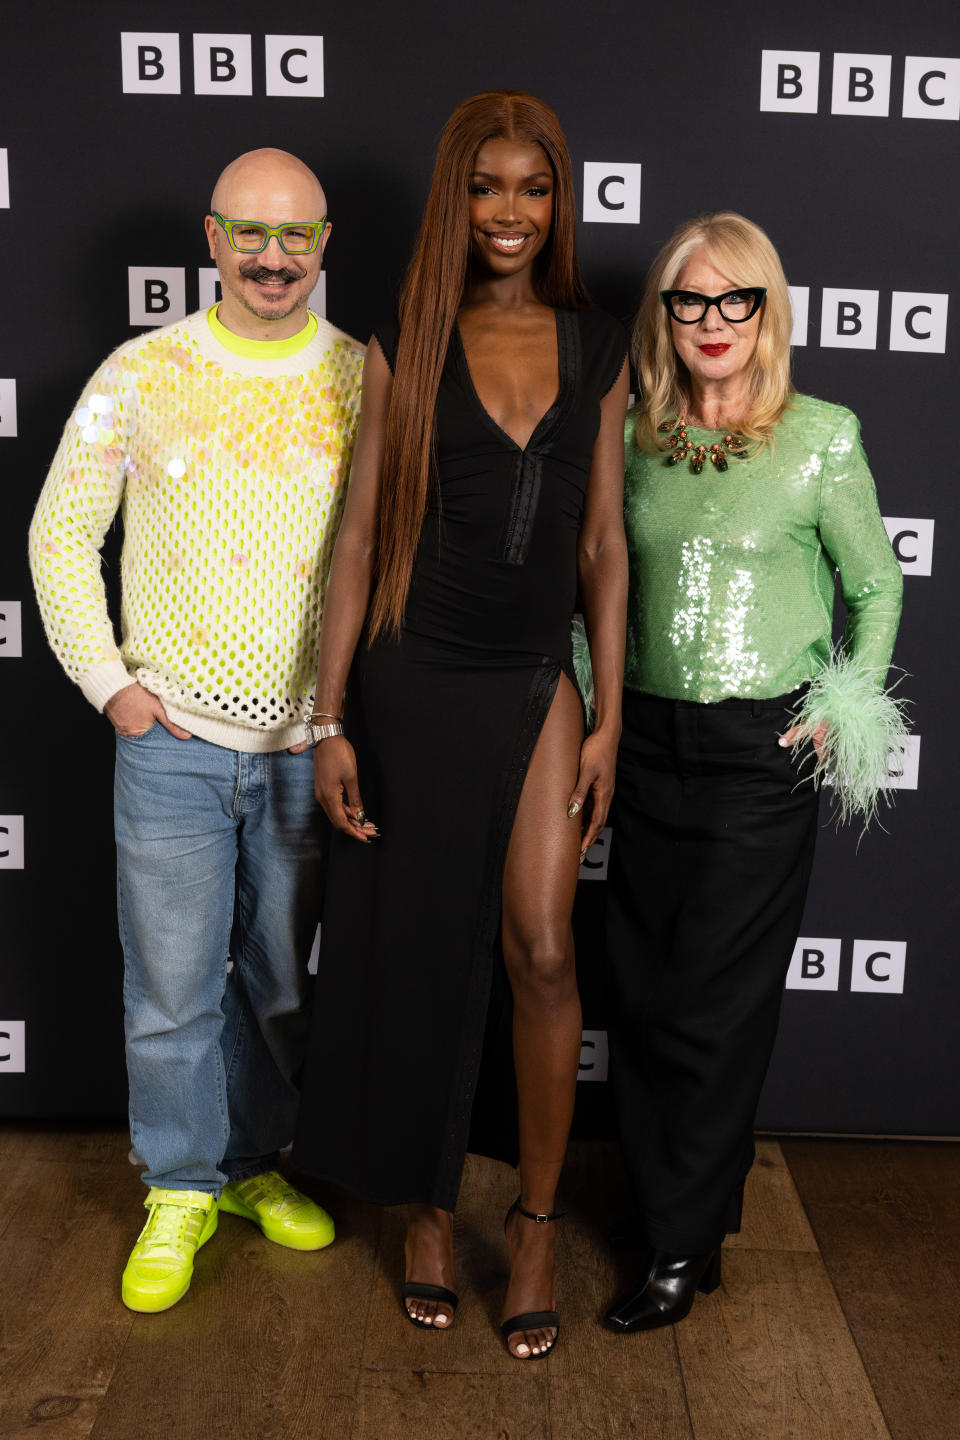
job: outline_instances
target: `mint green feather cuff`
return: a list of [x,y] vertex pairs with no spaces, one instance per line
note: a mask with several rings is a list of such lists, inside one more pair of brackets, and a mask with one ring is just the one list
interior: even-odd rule
[[792,753],[797,754],[808,742],[809,734],[823,723],[828,729],[819,757],[814,757],[812,749],[804,754],[804,763],[816,759],[809,776],[816,787],[827,778],[834,791],[838,824],[861,816],[865,831],[877,817],[879,797],[892,804],[891,773],[895,777],[900,768],[907,731],[905,712],[909,701],[895,697],[877,683],[877,670],[868,670],[843,652],[835,652],[829,662],[811,681],[805,697],[793,714],[794,723],[803,726],[806,733],[795,742]]

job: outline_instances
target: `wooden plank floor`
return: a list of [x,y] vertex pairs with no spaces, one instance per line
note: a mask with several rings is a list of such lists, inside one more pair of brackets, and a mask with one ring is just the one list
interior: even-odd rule
[[960,1144],[797,1139],[782,1144],[826,1267],[892,1435],[915,1440],[956,1440],[960,1433]]
[[471,1157],[455,1232],[462,1302],[450,1333],[421,1332],[403,1321],[397,1297],[402,1229],[399,1215],[360,1204],[326,1187],[310,1187],[338,1217],[338,1241],[327,1251],[305,1256],[270,1245],[251,1224],[228,1215],[198,1259],[193,1287],[181,1305],[158,1316],[134,1316],[119,1301],[119,1275],[141,1220],[139,1181],[127,1158],[128,1137],[116,1130],[58,1132],[13,1125],[0,1129],[0,1437],[48,1437],[52,1440],[205,1440],[217,1434],[240,1440],[656,1440],[944,1440],[959,1433],[960,1147],[860,1142],[762,1140],[748,1188],[744,1230],[724,1252],[724,1284],[677,1327],[628,1338],[609,1335],[595,1320],[627,1275],[601,1245],[602,1224],[624,1204],[622,1174],[612,1145],[579,1143],[572,1148],[563,1190],[571,1212],[559,1228],[561,1343],[547,1362],[522,1364],[507,1355],[497,1329],[507,1270],[501,1220],[517,1189],[514,1172]]

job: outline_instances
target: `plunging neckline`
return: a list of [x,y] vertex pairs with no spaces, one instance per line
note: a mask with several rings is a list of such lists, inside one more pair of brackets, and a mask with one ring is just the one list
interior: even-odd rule
[[553,306],[553,312],[557,344],[558,389],[555,398],[532,430],[525,445],[521,446],[493,417],[480,398],[472,377],[458,318],[454,318],[454,333],[457,345],[457,357],[465,389],[472,402],[490,428],[506,441],[511,448],[523,456],[533,447],[540,434],[555,418],[566,388],[567,377],[564,364],[564,346],[562,342],[559,308]]

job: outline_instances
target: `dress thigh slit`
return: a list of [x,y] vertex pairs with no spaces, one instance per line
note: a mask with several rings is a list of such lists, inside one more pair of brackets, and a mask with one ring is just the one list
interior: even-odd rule
[[[496,976],[495,1028],[503,1034],[506,979],[499,953],[501,894],[507,848],[527,769],[558,684],[561,664],[545,656],[527,665],[484,665],[407,632],[397,641],[382,641],[359,651],[347,693],[346,727],[357,753],[360,790],[367,815],[380,827],[381,838],[368,845],[334,834],[327,891],[335,896],[322,930],[318,982],[295,1153],[296,1164],[377,1203],[425,1202],[454,1209],[468,1143]],[[515,1161],[515,1129],[495,1125],[479,1129],[477,1148]],[[498,1063],[482,1067],[496,1089],[510,1090],[497,1070],[507,1061],[500,1044],[486,1050]],[[327,1092],[351,1096],[351,1105],[325,1106]]]

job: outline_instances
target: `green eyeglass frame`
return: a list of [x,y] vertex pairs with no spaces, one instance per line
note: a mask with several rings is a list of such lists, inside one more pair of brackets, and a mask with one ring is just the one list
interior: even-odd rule
[[[328,222],[325,215],[320,221],[306,222],[291,222],[275,227],[267,226],[263,222],[226,218],[218,212],[212,212],[215,220],[223,229],[230,247],[237,253],[252,254],[261,253],[267,246],[271,238],[275,237],[284,253],[302,255],[315,251]],[[283,234],[291,230],[303,230],[312,232],[313,238],[312,243],[305,248],[291,249],[284,243]],[[234,237],[235,227],[244,227],[255,228],[263,233],[262,243],[255,246],[245,246],[238,243]]]

